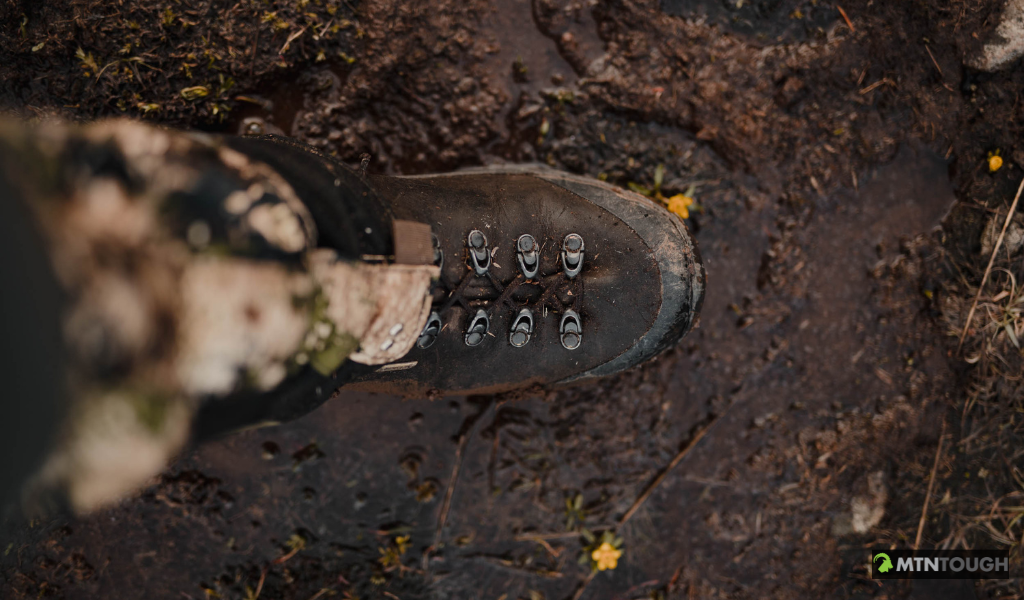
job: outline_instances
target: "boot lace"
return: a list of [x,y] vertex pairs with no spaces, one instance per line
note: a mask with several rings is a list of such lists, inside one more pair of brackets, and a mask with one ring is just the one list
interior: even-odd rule
[[454,322],[446,323],[443,317],[459,306],[470,316],[464,330],[464,343],[471,347],[480,345],[492,331],[492,323],[498,312],[508,310],[513,316],[507,336],[510,346],[521,348],[528,344],[535,330],[537,315],[546,316],[549,311],[560,315],[559,338],[564,349],[575,350],[582,345],[583,325],[580,313],[584,291],[583,277],[579,277],[584,265],[585,244],[582,236],[572,232],[565,236],[557,253],[545,252],[534,236],[528,233],[519,236],[514,244],[518,272],[510,281],[500,281],[492,270],[494,251],[482,231],[474,229],[466,237],[466,269],[459,282],[450,281],[444,272],[445,255],[436,236],[433,236],[434,262],[443,271],[432,287],[432,310],[417,343],[420,348],[431,347],[444,327],[460,326]]

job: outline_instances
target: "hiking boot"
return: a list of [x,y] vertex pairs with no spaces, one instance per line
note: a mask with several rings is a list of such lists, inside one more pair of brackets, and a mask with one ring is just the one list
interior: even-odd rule
[[535,386],[557,386],[614,374],[635,365],[674,345],[693,326],[703,299],[705,272],[695,243],[681,220],[645,197],[590,178],[572,175],[537,165],[490,167],[440,175],[409,177],[369,176],[356,173],[307,145],[279,136],[228,138],[231,147],[271,166],[293,185],[315,221],[321,246],[336,250],[342,259],[383,264],[435,264],[441,271],[431,290],[432,307],[423,320],[415,344],[401,359],[381,364],[349,359],[328,378],[298,377],[271,394],[208,404],[198,419],[204,430],[218,432],[248,423],[291,420],[323,402],[337,387],[414,396],[500,392]]
[[646,360],[672,346],[692,327],[702,304],[706,274],[695,242],[680,219],[645,197],[590,178],[559,172],[540,165],[482,168],[441,175],[406,177],[369,176],[364,179],[397,219],[430,225],[433,261],[442,271],[432,290],[432,310],[414,348],[399,361],[354,373],[346,388],[414,396],[502,392],[523,387],[562,385],[614,374]]

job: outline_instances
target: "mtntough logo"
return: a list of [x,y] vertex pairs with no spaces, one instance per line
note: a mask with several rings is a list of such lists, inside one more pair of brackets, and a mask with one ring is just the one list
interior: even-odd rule
[[903,550],[875,550],[872,554],[872,578],[877,579],[990,579],[1009,578],[1009,567],[1008,550],[922,550],[916,551],[905,549]]

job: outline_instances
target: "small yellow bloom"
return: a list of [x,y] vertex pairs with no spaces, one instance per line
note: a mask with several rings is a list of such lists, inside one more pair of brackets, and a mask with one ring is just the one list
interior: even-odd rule
[[678,194],[668,199],[667,206],[669,211],[685,219],[689,218],[689,207],[694,204],[693,198],[683,194]]
[[411,544],[410,543],[411,536],[407,535],[403,536],[395,537],[395,541],[399,554],[403,554],[407,551]]
[[602,571],[610,569],[614,570],[617,566],[617,560],[622,556],[622,551],[615,548],[608,542],[604,542],[595,550],[591,554],[592,559],[597,563],[597,570]]
[[998,155],[993,155],[989,157],[988,162],[990,172],[996,172],[1002,167],[1003,163],[1003,159]]

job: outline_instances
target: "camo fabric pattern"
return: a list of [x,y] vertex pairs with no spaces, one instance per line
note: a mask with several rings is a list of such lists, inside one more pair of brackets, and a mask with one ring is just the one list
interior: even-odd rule
[[[396,268],[339,261],[330,249],[317,248],[317,229],[309,213],[288,183],[269,167],[225,146],[217,137],[177,132],[119,119],[82,126],[47,124],[34,128],[0,121],[0,167],[27,203],[47,247],[55,275],[66,296],[63,329],[72,395],[57,445],[27,492],[30,496],[54,489],[63,489],[74,510],[89,511],[131,492],[160,470],[187,441],[191,419],[199,403],[244,390],[270,390],[307,365],[326,375],[357,351],[367,331],[382,329],[412,331],[425,323],[431,268]],[[407,299],[388,311],[396,296]],[[398,351],[414,342],[402,339]]]

